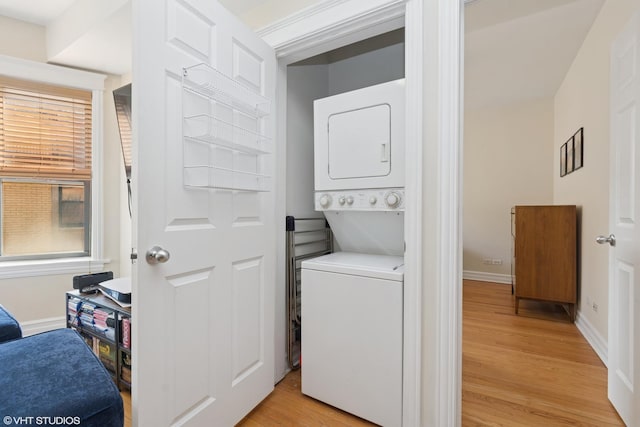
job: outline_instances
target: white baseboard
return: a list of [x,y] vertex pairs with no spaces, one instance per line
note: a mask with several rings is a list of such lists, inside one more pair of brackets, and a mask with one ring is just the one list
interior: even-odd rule
[[463,279],[470,280],[489,282],[499,283],[504,284],[512,284],[511,275],[503,274],[491,273],[474,271],[464,270],[463,273]]
[[66,320],[64,316],[63,317],[47,318],[24,322],[19,322],[22,330],[23,336],[28,336],[44,332],[67,327],[66,326]]
[[607,367],[608,353],[608,344],[607,342],[579,310],[576,315],[575,325],[605,365]]

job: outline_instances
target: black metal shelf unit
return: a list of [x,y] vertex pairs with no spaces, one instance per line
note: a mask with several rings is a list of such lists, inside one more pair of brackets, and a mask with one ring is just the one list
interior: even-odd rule
[[114,381],[119,388],[131,388],[131,308],[122,307],[100,293],[92,294],[82,294],[77,290],[66,292],[66,327],[77,330],[105,366],[112,376]]

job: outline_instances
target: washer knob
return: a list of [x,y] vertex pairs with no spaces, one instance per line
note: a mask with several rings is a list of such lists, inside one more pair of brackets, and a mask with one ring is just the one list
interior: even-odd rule
[[348,205],[352,205],[354,202],[354,198],[352,196],[348,196],[346,200],[346,201]]
[[338,200],[338,201],[340,205],[344,205],[345,204],[345,200],[346,200],[344,196],[340,196]]
[[401,199],[400,195],[398,193],[394,192],[389,192],[385,197],[385,201],[388,206],[392,208],[399,206]]
[[369,202],[371,205],[375,205],[377,202],[377,198],[376,196],[372,196],[369,198]]
[[331,196],[327,194],[323,194],[320,198],[319,201],[320,205],[324,208],[328,207],[331,203]]

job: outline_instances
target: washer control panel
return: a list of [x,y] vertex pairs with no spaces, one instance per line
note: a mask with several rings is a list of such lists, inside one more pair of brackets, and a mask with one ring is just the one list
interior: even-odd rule
[[341,190],[339,191],[321,191],[315,193],[315,207],[316,211],[347,211],[351,210],[356,211],[404,211],[404,188],[388,188],[386,189]]

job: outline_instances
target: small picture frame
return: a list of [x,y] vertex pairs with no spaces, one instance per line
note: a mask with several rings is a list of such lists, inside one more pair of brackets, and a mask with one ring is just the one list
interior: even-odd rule
[[581,128],[573,135],[573,152],[574,166],[573,170],[577,170],[583,166],[583,128]]
[[584,166],[584,128],[582,127],[577,131],[560,147],[560,176],[563,177]]
[[568,174],[574,171],[574,138],[573,136],[566,142],[567,148],[567,157],[566,166],[567,174]]

